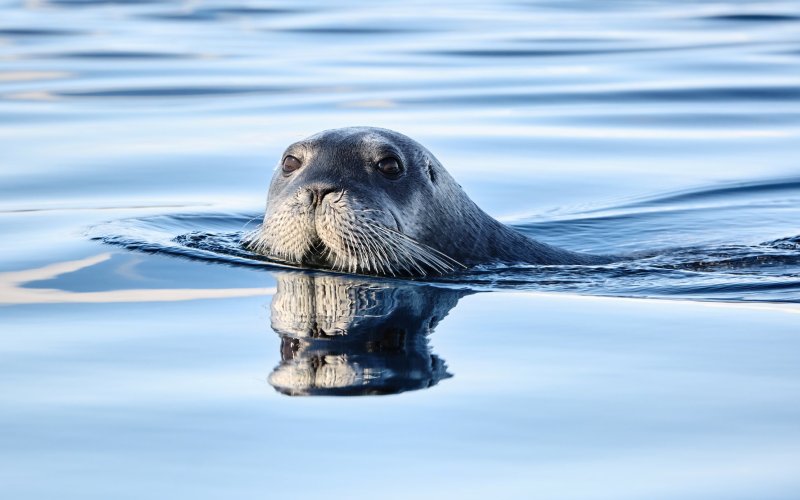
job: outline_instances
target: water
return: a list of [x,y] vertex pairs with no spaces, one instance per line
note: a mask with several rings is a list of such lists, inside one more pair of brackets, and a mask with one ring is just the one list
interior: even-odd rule
[[[260,498],[292,494],[340,497],[675,498],[797,498],[800,433],[798,349],[800,170],[796,164],[800,132],[800,7],[794,2],[565,2],[423,3],[40,1],[0,1],[0,303],[1,471],[5,495],[15,498]],[[611,266],[486,268],[434,281],[389,280],[292,269],[255,259],[237,245],[242,233],[256,225],[273,167],[286,144],[326,128],[364,124],[396,129],[427,145],[483,209],[529,235],[572,250],[633,255],[635,259]]]

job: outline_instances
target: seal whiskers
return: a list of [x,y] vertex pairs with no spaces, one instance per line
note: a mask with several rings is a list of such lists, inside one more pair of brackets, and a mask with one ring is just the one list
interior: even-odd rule
[[313,233],[297,231],[293,223],[300,212],[293,206],[273,215],[259,228],[247,234],[243,239],[245,246],[252,251],[277,258],[282,261],[297,264],[315,263],[311,257],[316,256],[319,264],[326,265],[334,270],[352,273],[399,276],[424,276],[449,273],[466,266],[447,255],[381,223],[376,217],[382,215],[382,211],[374,209],[352,209],[340,198],[318,209],[323,223],[315,222]]

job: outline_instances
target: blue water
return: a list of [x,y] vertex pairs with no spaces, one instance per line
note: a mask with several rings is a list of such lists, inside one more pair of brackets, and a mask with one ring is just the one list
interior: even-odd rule
[[[0,429],[0,483],[7,498],[268,498],[284,496],[350,498],[645,498],[794,499],[800,494],[800,371],[797,367],[800,282],[800,6],[795,2],[382,2],[193,2],[97,0],[0,1]],[[427,146],[485,211],[532,237],[577,251],[630,255],[635,258],[611,266],[486,268],[434,280],[391,280],[294,269],[255,259],[237,244],[258,222],[272,170],[285,145],[325,128],[367,124],[399,130]]]

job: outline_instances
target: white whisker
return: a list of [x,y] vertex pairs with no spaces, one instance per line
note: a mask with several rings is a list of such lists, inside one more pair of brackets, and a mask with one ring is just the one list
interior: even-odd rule
[[419,242],[407,235],[385,225],[380,221],[386,218],[386,212],[376,208],[353,208],[354,201],[343,194],[320,208],[313,209],[298,195],[289,200],[274,213],[269,212],[260,226],[241,237],[245,247],[254,252],[299,265],[312,261],[317,265],[322,265],[341,272],[381,275],[426,277],[433,274],[444,274],[465,266],[443,253]]

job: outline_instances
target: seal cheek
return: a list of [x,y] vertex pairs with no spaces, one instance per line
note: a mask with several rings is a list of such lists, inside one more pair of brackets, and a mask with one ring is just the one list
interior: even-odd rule
[[393,211],[389,210],[386,211],[388,212],[394,222],[395,226],[395,229],[399,232],[404,233],[404,229],[399,219],[394,213]]

